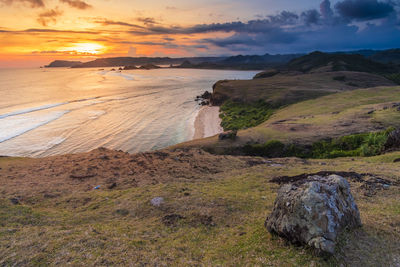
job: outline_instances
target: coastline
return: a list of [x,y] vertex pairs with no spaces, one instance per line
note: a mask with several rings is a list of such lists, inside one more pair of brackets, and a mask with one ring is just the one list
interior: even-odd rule
[[194,126],[194,133],[193,140],[198,139],[204,138],[216,135],[224,131],[220,125],[222,120],[219,117],[219,107],[215,106],[203,106],[199,111],[195,119]]

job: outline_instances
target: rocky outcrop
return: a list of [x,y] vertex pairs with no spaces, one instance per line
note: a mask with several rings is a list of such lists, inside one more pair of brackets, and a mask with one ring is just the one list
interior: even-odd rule
[[134,65],[128,65],[130,66],[126,66],[122,69],[125,70],[134,70],[139,69]]
[[235,140],[237,135],[237,131],[225,131],[227,132],[220,133],[218,137],[219,140]]
[[350,186],[346,179],[337,175],[324,176],[314,176],[310,176],[303,180],[292,183],[286,184],[280,188],[272,213],[268,217],[265,223],[266,228],[272,233],[275,233],[293,243],[308,245],[317,249],[318,251],[333,254],[338,234],[345,229],[349,229],[361,226],[361,221],[359,211],[350,191]]
[[162,67],[152,64],[146,64],[141,66],[140,65],[139,69],[150,70],[154,69],[158,69]]
[[388,136],[387,140],[384,146],[385,146],[385,150],[396,149],[396,148],[400,148],[400,129],[396,129],[389,133]]

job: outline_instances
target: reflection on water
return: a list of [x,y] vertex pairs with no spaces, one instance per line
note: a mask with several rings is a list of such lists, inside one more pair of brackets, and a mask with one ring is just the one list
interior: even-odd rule
[[221,79],[248,79],[254,76],[256,72],[170,69],[152,70],[135,70],[119,72],[93,69],[63,69],[48,69],[0,70],[0,155],[41,157],[42,156],[89,151],[101,146],[113,149],[119,149],[130,152],[136,152],[157,149],[189,140],[193,137],[193,122],[199,108],[193,98],[207,90],[211,90],[212,84]]

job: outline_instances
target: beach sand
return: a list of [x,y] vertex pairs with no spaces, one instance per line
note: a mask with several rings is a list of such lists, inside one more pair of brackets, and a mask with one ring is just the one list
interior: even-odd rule
[[197,116],[194,123],[195,129],[194,138],[192,139],[197,139],[209,137],[220,133],[223,132],[223,128],[220,126],[221,120],[219,117],[219,107],[211,106],[205,106],[203,107],[202,107]]

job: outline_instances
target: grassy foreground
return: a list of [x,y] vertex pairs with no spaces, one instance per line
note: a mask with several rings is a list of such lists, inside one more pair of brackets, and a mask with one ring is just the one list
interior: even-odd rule
[[[392,161],[400,157],[400,152],[369,158],[346,158],[331,160],[304,160],[293,158],[267,160],[255,157],[216,156],[197,150],[155,152],[135,155],[105,150],[97,150],[89,153],[41,159],[42,160],[0,158],[0,266],[19,265],[39,266],[48,265],[100,266],[121,265],[142,265],[175,266],[190,265],[223,266],[334,266],[342,264],[346,266],[397,266],[400,262],[400,196],[399,179],[400,165]],[[334,257],[327,259],[320,258],[308,249],[288,244],[281,239],[270,235],[263,226],[264,221],[271,210],[279,186],[270,180],[280,176],[323,171],[349,171],[368,174],[365,181],[376,175],[394,184],[385,189],[369,187],[367,183],[351,181],[352,191],[359,206],[363,224],[361,229],[343,235]],[[155,197],[163,197],[166,202],[159,207],[152,206],[149,201]],[[81,171],[88,161],[93,169],[99,168],[99,172],[92,172],[93,176]],[[188,169],[189,165],[193,171],[185,174],[173,170]],[[53,179],[46,179],[53,173],[61,173]],[[17,198],[20,204],[12,204],[12,198]],[[116,169],[116,162],[122,162],[120,169]],[[110,187],[109,175],[115,177]],[[133,175],[127,170],[140,170]],[[100,189],[93,188],[100,184]]]

